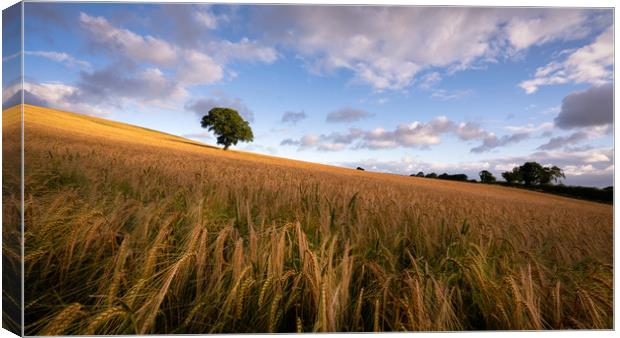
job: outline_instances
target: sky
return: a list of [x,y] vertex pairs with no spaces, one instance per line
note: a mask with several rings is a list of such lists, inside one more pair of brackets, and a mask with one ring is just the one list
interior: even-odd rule
[[[561,167],[566,175],[565,184],[603,187],[613,185],[614,154],[613,137],[613,11],[609,9],[547,8],[503,8],[388,6],[238,5],[114,3],[24,3],[24,96],[27,103],[103,117],[215,144],[215,137],[200,126],[200,119],[213,107],[233,107],[249,122],[255,137],[252,143],[237,145],[234,149],[327,164],[408,175],[416,172],[463,173],[477,179],[479,170],[489,170],[500,179],[501,173],[530,160]],[[19,102],[21,96],[19,74],[5,72],[3,76],[3,109]],[[19,49],[3,47],[3,68],[19,65]],[[11,36],[5,36],[2,43],[11,46]],[[4,27],[11,24],[5,15]]]

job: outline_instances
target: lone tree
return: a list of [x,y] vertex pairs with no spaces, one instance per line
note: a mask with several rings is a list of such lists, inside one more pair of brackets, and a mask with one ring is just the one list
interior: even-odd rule
[[202,119],[201,126],[213,132],[217,137],[217,143],[223,145],[226,151],[231,145],[235,145],[240,141],[245,142],[249,142],[253,141],[253,133],[248,122],[243,119],[236,110],[228,108],[221,108],[217,107],[211,109]]
[[496,179],[492,173],[486,170],[483,170],[479,172],[480,180],[483,183],[492,183],[496,181]]

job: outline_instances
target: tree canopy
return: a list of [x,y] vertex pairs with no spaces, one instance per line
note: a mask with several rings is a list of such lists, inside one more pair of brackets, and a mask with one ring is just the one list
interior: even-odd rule
[[549,184],[552,182],[557,183],[560,178],[565,178],[563,171],[558,166],[544,167],[540,164],[536,162],[526,162],[519,167],[515,167],[510,171],[502,173],[502,177],[509,183],[520,183],[522,182],[526,185],[544,185]]
[[245,142],[249,142],[253,141],[253,133],[248,122],[243,119],[236,110],[228,108],[221,108],[217,107],[212,109],[202,118],[201,125],[203,128],[207,128],[217,136],[217,143],[224,146],[224,150],[227,150],[231,145],[235,145],[240,141]]

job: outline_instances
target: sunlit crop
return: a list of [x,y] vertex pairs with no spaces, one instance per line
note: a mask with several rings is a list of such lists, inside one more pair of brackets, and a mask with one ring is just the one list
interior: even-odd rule
[[612,206],[511,188],[357,171],[232,151],[226,152],[184,139],[118,123],[26,105],[25,194],[25,303],[26,335],[254,332],[373,331],[613,328]]

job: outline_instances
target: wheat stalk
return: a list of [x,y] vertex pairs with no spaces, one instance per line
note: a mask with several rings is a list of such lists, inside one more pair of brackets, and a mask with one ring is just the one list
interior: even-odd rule
[[62,335],[70,324],[79,317],[83,314],[82,305],[78,303],[73,303],[64,309],[53,318],[51,320],[47,326],[41,331],[40,335],[47,336]]

